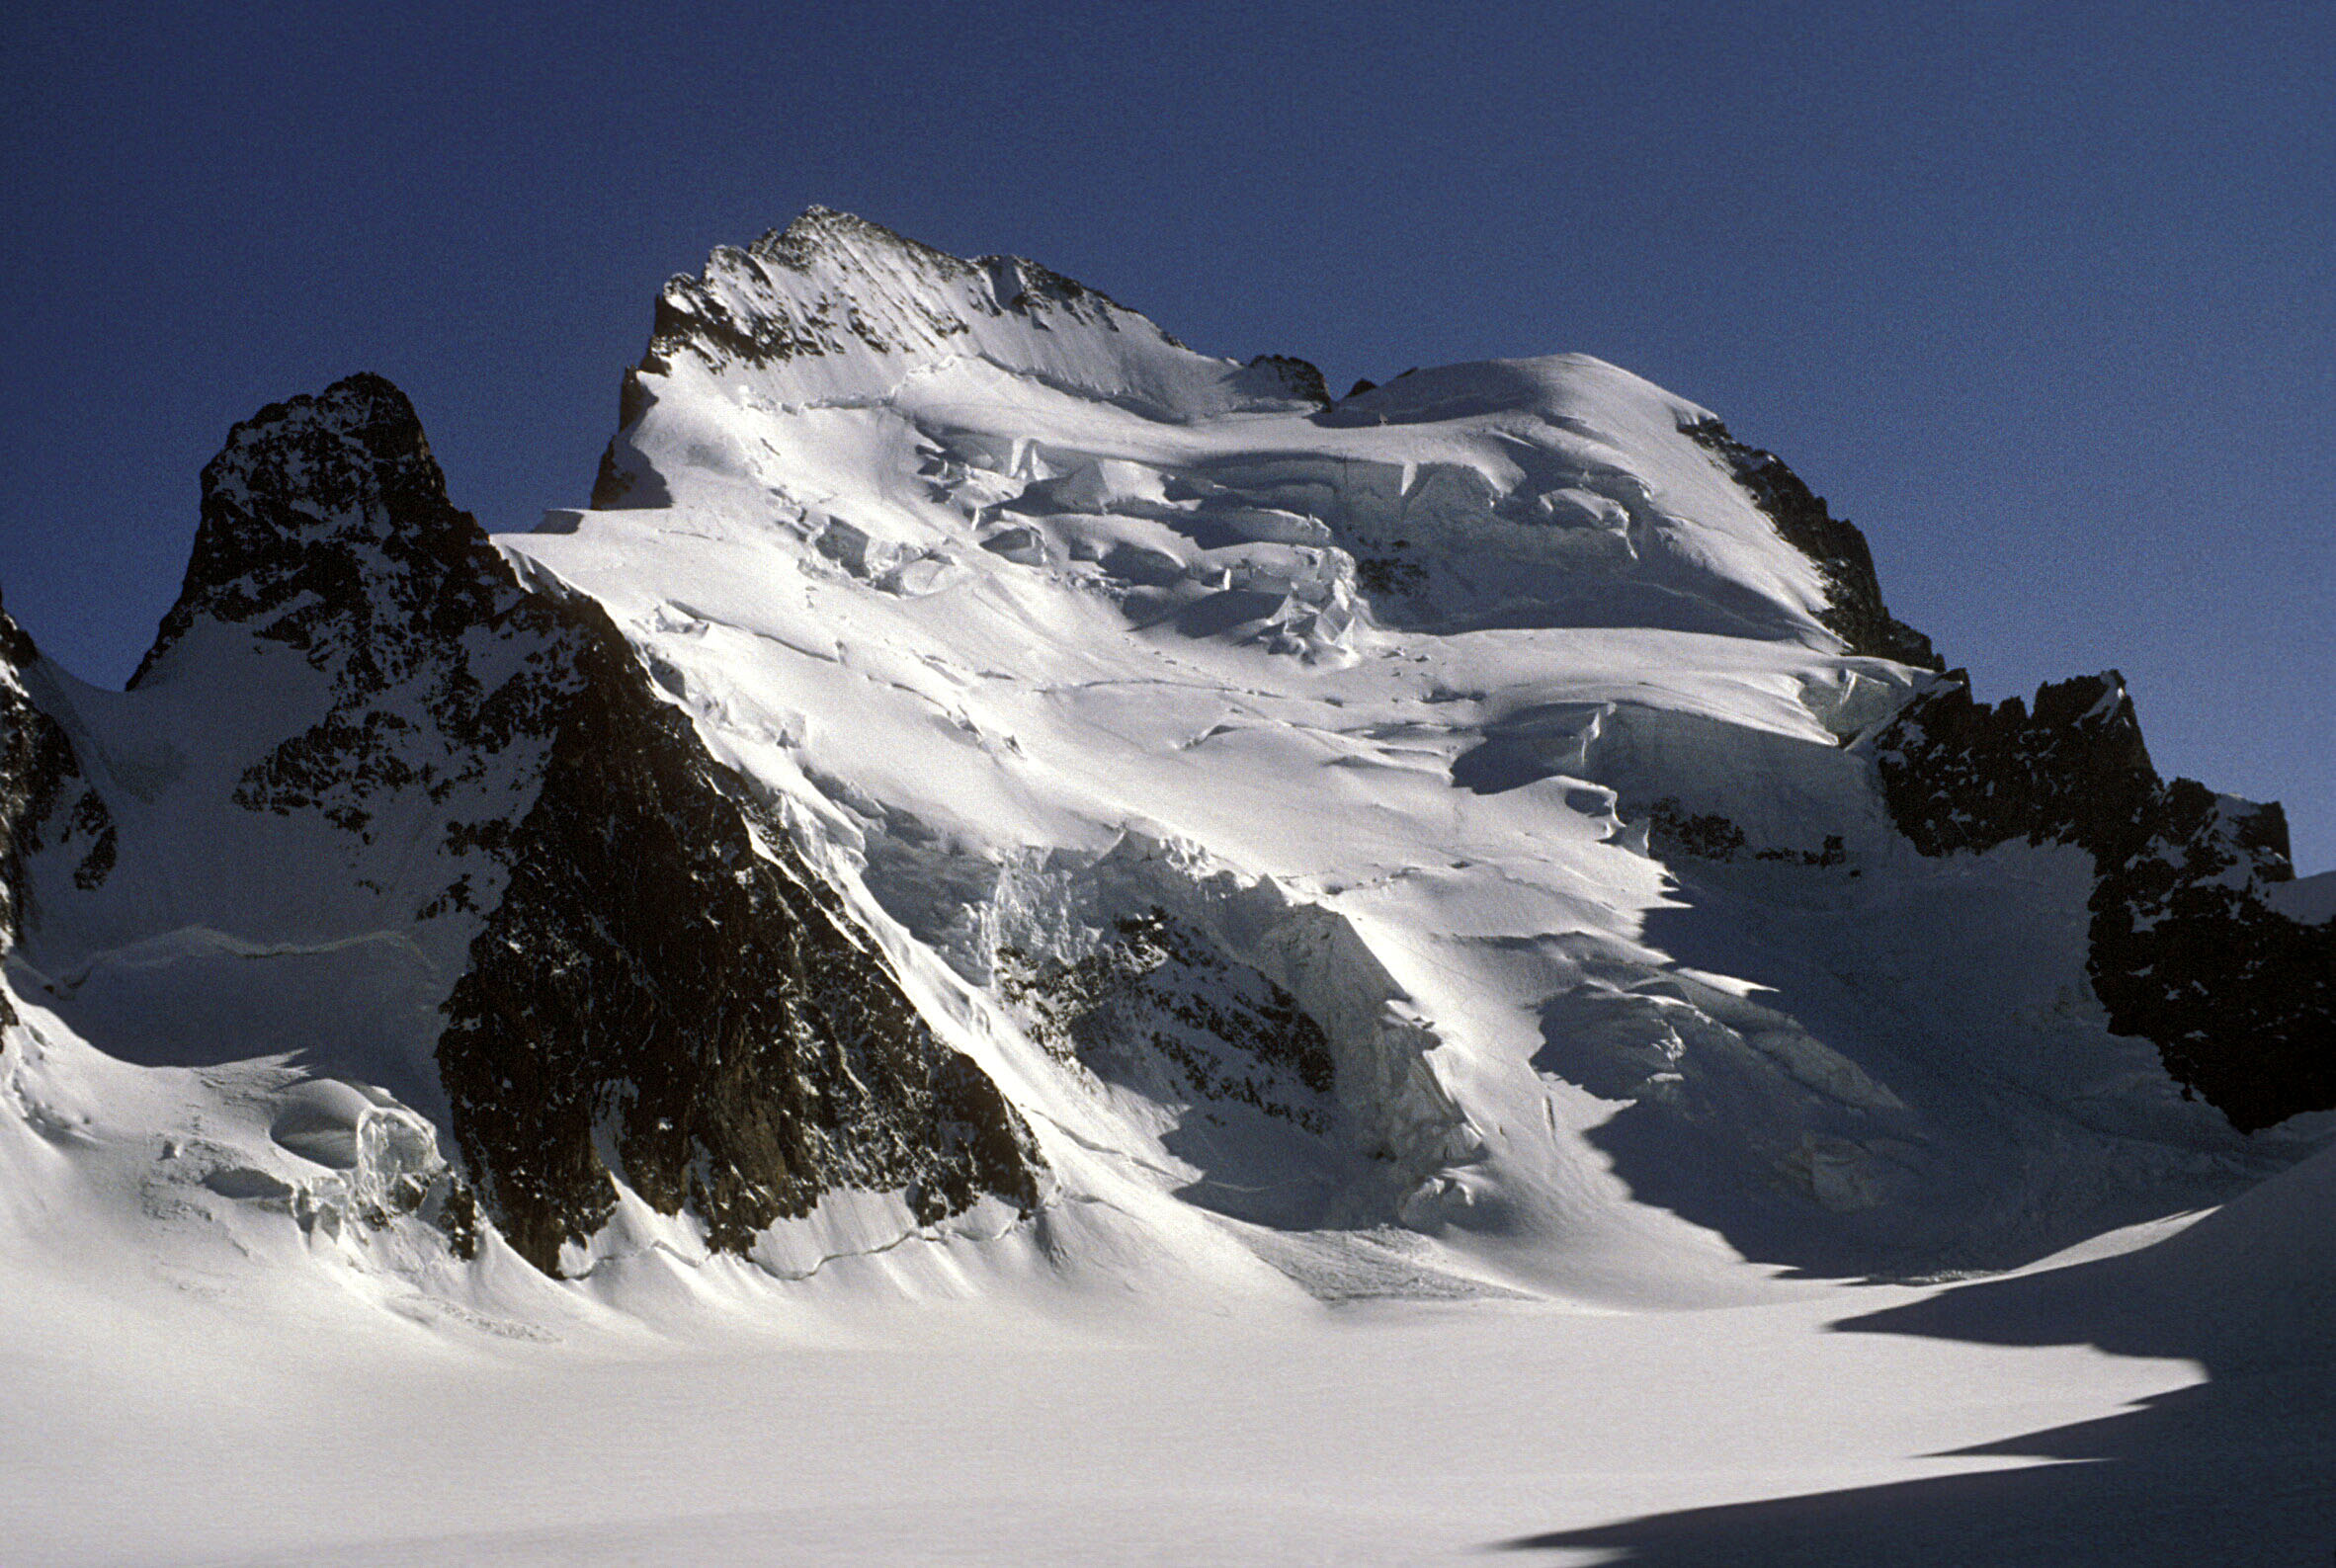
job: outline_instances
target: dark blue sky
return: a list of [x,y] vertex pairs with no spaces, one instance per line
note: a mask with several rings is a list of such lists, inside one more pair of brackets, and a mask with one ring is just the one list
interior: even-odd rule
[[460,503],[500,530],[583,498],[661,280],[821,202],[959,252],[1022,252],[1106,290],[1208,352],[1310,357],[1339,384],[1423,364],[1577,349],[1604,356],[1714,408],[1867,529],[1891,603],[1997,698],[2075,671],[2125,670],[2161,769],[2289,804],[2303,869],[2336,862],[2336,7],[2309,5],[825,5],[94,7],[0,22],[0,101],[8,173],[0,586],[46,649],[86,678],[120,682],[175,591],[196,521],[197,473],[236,418],[362,367],[388,373],[414,396]]

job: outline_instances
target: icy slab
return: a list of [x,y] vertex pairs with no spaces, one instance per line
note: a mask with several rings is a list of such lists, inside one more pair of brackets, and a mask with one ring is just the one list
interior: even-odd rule
[[2266,903],[2290,919],[2307,924],[2323,924],[2336,918],[2336,871],[2327,871],[2267,886],[2262,894]]

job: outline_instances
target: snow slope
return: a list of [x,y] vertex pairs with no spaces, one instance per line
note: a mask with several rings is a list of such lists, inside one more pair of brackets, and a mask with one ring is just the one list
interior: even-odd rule
[[[1425,370],[1332,405],[1292,397],[1286,371],[1201,357],[1100,297],[1007,262],[959,263],[840,214],[819,213],[668,289],[596,499],[502,544],[531,569],[605,604],[716,753],[820,823],[910,971],[977,989],[993,1072],[1016,1032],[1083,1068],[1074,1139],[1202,1208],[1270,1228],[1249,1237],[1269,1258],[1388,1223],[1439,1238],[1444,1265],[1504,1285],[1628,1300],[1734,1287],[1684,1281],[1715,1255],[1678,1213],[1774,1263],[1910,1273],[2023,1261],[2113,1223],[2209,1199],[2293,1157],[2294,1136],[2250,1146],[2167,1081],[2147,1043],[2109,1036],[2083,978],[2084,856],[2024,846],[1932,862],[1896,833],[1850,739],[1887,717],[1926,674],[1845,649],[1825,623],[1827,581],[1699,437],[1711,414],[1600,362],[1569,356]],[[1132,966],[1191,967],[1122,926],[1158,913],[1211,960],[1257,975],[1319,1024],[1336,1087],[1320,1105],[1287,1082],[1256,1107],[1102,1040],[1161,999],[1126,995]],[[1727,860],[1678,853],[1712,818],[1742,847]],[[1049,1008],[1099,1038],[1084,1056]]]
[[[1917,1337],[1824,1333],[1843,1305],[1826,1289],[1794,1302],[1688,1313],[1582,1314],[1535,1303],[1386,1304],[1298,1317],[1160,1319],[1138,1304],[1080,1319],[1021,1301],[993,1310],[934,1303],[741,1323],[689,1322],[682,1340],[569,1326],[553,1345],[384,1318],[370,1324],[274,1299],[125,1298],[118,1280],[102,1294],[43,1289],[0,1358],[18,1419],[0,1427],[0,1517],[14,1564],[593,1565],[653,1564],[1404,1565],[1481,1561],[1500,1543],[1675,1510],[1899,1483],[2016,1489],[2055,1474],[2070,1506],[2034,1524],[2027,1551],[1958,1557],[1952,1532],[1897,1531],[1896,1554],[1736,1555],[1751,1563],[2309,1561],[2214,1553],[2230,1523],[2160,1472],[2160,1491],[2188,1515],[2159,1535],[2168,1555],[2087,1553],[2107,1514],[2067,1472],[2116,1470],[1958,1452],[2201,1388],[2195,1365],[2067,1347],[2011,1349]],[[2249,1537],[2290,1552],[2327,1522],[2289,1505],[2294,1520]],[[1607,1549],[1518,1550],[1524,1564],[1614,1561]],[[1860,1295],[1866,1308],[1921,1293],[1882,1285]],[[1962,1511],[1966,1527],[1986,1518],[1985,1496]]]

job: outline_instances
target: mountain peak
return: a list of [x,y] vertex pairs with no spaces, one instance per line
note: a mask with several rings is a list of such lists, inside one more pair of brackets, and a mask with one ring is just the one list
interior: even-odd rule
[[260,484],[275,484],[258,473],[272,454],[313,433],[352,443],[378,460],[412,463],[428,470],[440,492],[447,488],[411,401],[389,377],[362,369],[324,388],[269,404],[231,428],[218,454],[204,471],[205,488],[232,483],[245,474],[255,474]]
[[410,401],[394,383],[375,372],[358,372],[314,393],[268,405],[235,426],[202,476],[201,522],[181,592],[129,684],[138,687],[199,620],[261,621],[257,634],[316,652],[322,625],[354,616],[365,622],[372,586],[384,576],[435,584],[451,563],[493,553],[476,521],[448,502],[445,479]]
[[1312,406],[1278,381],[1261,391],[1259,377],[1242,378],[1240,362],[1194,353],[1141,315],[1090,287],[1020,256],[960,258],[855,215],[815,206],[746,247],[717,246],[699,275],[671,278],[660,294],[648,349],[635,378],[710,372],[738,389],[751,377],[756,397],[789,406],[836,406],[883,400],[917,371],[973,362],[1163,420],[1183,421],[1245,408]]
[[768,231],[747,249],[751,256],[803,272],[823,257],[839,258],[848,251],[889,252],[908,257],[939,273],[961,273],[973,270],[967,262],[852,213],[813,204],[785,226]]
[[4,600],[0,600],[0,663],[17,666],[29,664],[39,657],[38,647],[31,635],[6,610]]

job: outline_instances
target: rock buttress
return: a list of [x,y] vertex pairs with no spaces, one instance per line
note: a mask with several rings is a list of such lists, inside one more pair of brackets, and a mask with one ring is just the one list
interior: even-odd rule
[[1856,654],[1877,656],[1935,671],[1944,665],[1928,637],[1891,616],[1883,599],[1869,545],[1860,530],[1848,521],[1832,517],[1825,503],[1778,456],[1735,440],[1722,422],[1713,419],[1684,426],[1682,432],[1711,453],[1789,543],[1815,562],[1825,581],[1829,606],[1817,619]]
[[[55,846],[74,855],[73,883],[85,891],[102,884],[114,867],[119,839],[111,812],[99,792],[88,784],[65,728],[36,704],[20,677],[41,655],[29,634],[0,606],[0,952],[22,939],[35,913],[27,865],[36,854]],[[0,993],[0,1024],[13,1021],[13,1011]]]
[[682,714],[657,699],[618,631],[596,605],[577,599],[562,607],[578,627],[583,689],[564,713],[535,804],[502,849],[510,880],[472,945],[472,965],[454,988],[437,1056],[460,1147],[492,1213],[522,1256],[555,1274],[562,1244],[589,1240],[616,1207],[615,1174],[659,1211],[696,1210],[717,1248],[742,1252],[770,1222],[806,1213],[831,1189],[903,1190],[918,1220],[930,1224],[992,1195],[1028,1211],[1037,1202],[1036,1152],[1022,1121],[978,1067],[935,1039],[882,958],[733,773],[710,759]]
[[2336,923],[2304,925],[2268,906],[2261,889],[2294,876],[2282,808],[2218,795],[2191,780],[2162,781],[2150,760],[2129,699],[2117,672],[2045,685],[2030,706],[2016,698],[1992,707],[1974,702],[1964,674],[1956,670],[1909,702],[1871,742],[1883,798],[1895,823],[1926,856],[1985,850],[2015,839],[2081,846],[2092,855],[2097,874],[2090,902],[2088,973],[2114,1032],[2152,1039],[2172,1076],[2249,1132],[2301,1113],[2336,1108]]

